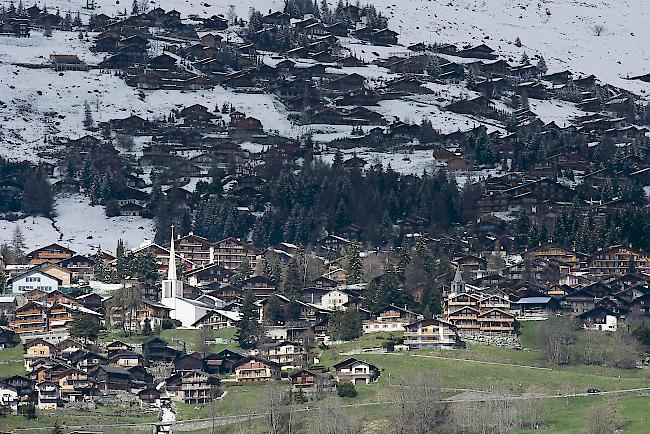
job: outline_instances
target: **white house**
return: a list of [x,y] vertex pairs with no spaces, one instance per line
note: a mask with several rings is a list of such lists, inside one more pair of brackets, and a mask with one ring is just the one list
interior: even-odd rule
[[6,383],[0,381],[0,407],[9,408],[12,414],[17,414],[18,408],[18,393],[16,387]]
[[336,371],[336,382],[349,381],[356,385],[361,384],[368,384],[374,381],[376,381],[380,374],[379,368],[369,363],[353,358],[349,358],[338,363],[333,366]]
[[11,279],[12,294],[21,294],[36,289],[41,290],[46,292],[50,292],[58,289],[62,282],[61,280],[36,268],[34,268],[20,275],[18,275]]
[[350,295],[344,291],[337,289],[325,293],[322,297],[320,305],[324,308],[334,310],[346,310],[346,305],[350,299]]

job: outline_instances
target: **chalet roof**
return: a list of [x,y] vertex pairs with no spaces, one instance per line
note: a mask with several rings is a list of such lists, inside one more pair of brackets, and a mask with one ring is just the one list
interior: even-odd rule
[[50,54],[50,60],[56,64],[75,64],[80,65],[85,63],[79,59],[77,55],[67,54]]
[[583,319],[585,319],[593,317],[598,315],[601,314],[612,316],[617,316],[614,312],[601,305],[599,305],[579,315],[578,314],[578,318]]
[[36,249],[28,253],[27,253],[26,257],[31,258],[35,256],[38,253],[45,250],[53,250],[53,249],[61,251],[68,254],[75,254],[76,252],[57,243],[53,243]]
[[523,297],[516,302],[516,304],[546,304],[550,301],[551,301],[552,297]]
[[260,357],[249,355],[240,360],[236,362],[234,366],[236,368],[251,361],[255,361],[264,364],[268,366],[275,367],[279,369],[281,365],[280,364],[270,360],[265,359]]
[[30,269],[25,272],[15,276],[8,280],[8,283],[10,283],[25,277],[35,274],[40,274],[50,278],[57,281],[58,284],[62,286],[63,282],[61,279],[50,274],[37,267],[34,268]]
[[100,369],[104,371],[109,374],[119,375],[126,376],[130,376],[130,372],[124,368],[110,365],[99,365],[98,369]]
[[417,321],[414,322],[406,326],[407,328],[415,325],[420,324],[424,326],[427,326],[435,324],[440,324],[446,326],[454,331],[457,327],[456,326],[448,322],[442,320],[438,318],[434,318],[432,319],[424,319]]
[[375,370],[379,370],[376,366],[364,361],[360,360],[356,358],[350,358],[343,360],[333,365],[333,368],[337,369],[338,370],[343,367],[352,365],[357,364],[365,364],[369,366],[370,368]]

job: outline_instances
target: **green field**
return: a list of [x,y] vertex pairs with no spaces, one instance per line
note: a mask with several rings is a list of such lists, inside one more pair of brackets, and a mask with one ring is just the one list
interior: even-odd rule
[[[368,432],[377,433],[390,432],[391,406],[388,402],[394,400],[396,387],[404,380],[430,374],[437,377],[447,397],[459,392],[447,389],[487,390],[496,385],[513,393],[524,393],[531,390],[548,395],[582,393],[591,388],[607,391],[650,387],[650,369],[622,369],[580,365],[550,367],[539,350],[535,346],[535,330],[538,324],[526,323],[522,328],[522,350],[475,345],[463,350],[433,351],[417,351],[405,353],[362,354],[355,356],[379,366],[382,373],[378,381],[368,386],[358,386],[358,397],[341,400],[337,398],[339,404],[352,405],[349,412],[363,418]],[[625,421],[623,433],[648,433],[647,420],[650,415],[650,397],[631,392],[618,395],[552,398],[545,400],[541,429],[521,432],[564,433],[580,432],[584,424],[586,414],[595,403],[615,401]],[[225,397],[211,405],[189,405],[177,403],[178,419],[183,420],[231,415],[252,414],[264,411],[265,386],[224,383]],[[109,421],[113,423],[135,423],[153,420],[155,416],[136,413],[127,409],[120,415],[115,409],[101,409],[96,412],[66,416],[64,422],[71,425],[88,420]],[[337,345],[321,354],[320,364],[327,366],[347,357],[341,353],[358,349],[379,348],[390,334],[369,334],[356,341]],[[193,351],[199,348],[200,333],[192,330],[165,330],[161,336],[175,347]],[[0,427],[9,428],[51,425],[57,420],[63,423],[61,413],[40,415],[37,421],[28,421],[19,415],[0,419]],[[22,371],[21,348],[0,351],[0,361],[14,361],[8,365],[0,365],[0,372],[3,376]],[[309,432],[306,423],[299,423],[314,416],[305,410],[305,404],[296,404],[292,408],[296,410],[294,432]],[[242,423],[246,432],[263,432],[263,420]],[[234,329],[215,330],[214,337],[233,339]],[[219,428],[215,432],[241,432],[237,426]],[[211,348],[216,351],[224,347],[237,348],[235,343]],[[141,342],[143,338],[130,337],[129,342]],[[309,402],[311,409],[320,406],[320,402]],[[126,339],[111,335],[103,340]]]

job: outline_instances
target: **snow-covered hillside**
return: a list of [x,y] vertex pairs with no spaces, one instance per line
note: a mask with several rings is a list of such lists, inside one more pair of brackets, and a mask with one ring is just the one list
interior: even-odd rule
[[[541,0],[532,2],[524,0],[371,0],[377,9],[390,18],[389,26],[400,33],[400,43],[405,44],[416,42],[449,42],[474,44],[485,42],[502,52],[511,54],[516,61],[525,50],[529,55],[540,54],[544,56],[551,72],[567,68],[575,72],[596,75],[602,80],[615,85],[646,93],[650,92],[650,84],[624,80],[626,76],[650,72],[650,53],[647,42],[650,38],[650,0]],[[282,8],[285,0],[157,0],[150,3],[151,8],[160,6],[167,10],[176,9],[184,16],[191,14],[204,15],[227,14],[231,3],[239,16],[247,18],[251,6],[265,13]],[[132,2],[115,0],[95,0],[98,7],[96,13],[116,14],[130,8]],[[84,11],[85,0],[50,0],[45,2],[49,8],[59,7],[61,11]],[[605,29],[599,37],[594,34],[593,26],[602,24]],[[519,37],[523,45],[519,48],[514,45],[514,40]]]
[[[550,73],[566,69],[578,74],[594,74],[603,82],[628,89],[650,98],[650,84],[625,78],[650,72],[650,0],[540,0],[536,2],[517,0],[360,0],[360,4],[371,3],[389,19],[389,27],[399,32],[400,46],[379,47],[365,44],[354,38],[341,38],[341,44],[357,57],[367,62],[410,51],[404,46],[413,43],[453,43],[459,46],[486,43],[515,64],[525,52],[528,56],[543,55]],[[105,57],[90,51],[91,42],[79,40],[76,33],[55,31],[50,39],[33,30],[31,37],[23,39],[0,37],[0,156],[16,160],[38,160],[43,158],[44,138],[49,135],[76,138],[86,133],[82,126],[84,103],[89,102],[95,122],[136,114],[149,119],[165,116],[173,109],[199,103],[211,109],[227,102],[248,115],[260,119],[265,129],[295,138],[311,130],[315,141],[327,141],[350,136],[351,127],[339,125],[295,126],[289,121],[287,111],[274,95],[237,92],[218,86],[209,90],[191,92],[160,90],[144,92],[126,85],[123,78],[97,71],[57,73],[51,69],[27,68],[22,64],[47,65],[50,54],[76,54],[87,63],[96,64]],[[119,237],[136,242],[152,235],[151,221],[124,217],[108,220],[101,207],[92,207],[80,196],[58,197],[55,226],[45,218],[29,218],[16,223],[0,222],[0,242],[8,239],[17,223],[23,228],[30,247],[59,240],[86,253],[99,244],[111,250]],[[436,129],[447,133],[484,124],[490,131],[503,129],[499,123],[442,110],[443,106],[460,99],[479,95],[458,84],[425,83],[432,93],[382,101],[373,109],[389,120],[418,122],[427,117]],[[177,9],[184,19],[193,13],[200,16],[229,15],[231,3],[237,15],[246,19],[253,7],[265,14],[283,8],[284,0],[159,0],[148,3],[150,8]],[[430,151],[373,153],[366,149],[351,149],[348,153],[356,153],[372,162],[377,159],[401,172],[418,174],[432,166]],[[544,123],[553,121],[562,126],[583,113],[572,103],[554,100],[538,100],[530,98],[530,108]],[[363,67],[327,68],[329,74],[362,74],[370,87],[377,88],[400,76],[383,67],[368,65]],[[23,0],[25,6],[47,4],[48,10],[80,11],[86,22],[92,11],[85,10],[86,0]],[[114,16],[131,10],[131,0],[95,0],[97,7],[94,13]],[[264,62],[272,65],[282,60],[281,55],[264,54]],[[500,100],[494,104],[504,111],[512,110]],[[598,37],[594,31],[594,25],[602,25],[605,29]],[[261,151],[260,145],[250,143],[247,149]],[[453,58],[457,63],[472,59]],[[513,43],[517,38],[521,39],[521,47]],[[339,0],[328,0],[332,6]],[[144,139],[138,139],[139,150]],[[9,0],[0,0],[7,7]]]
[[[542,0],[538,1],[512,0],[464,0],[442,1],[416,0],[376,0],[372,2],[390,18],[390,26],[400,33],[400,43],[423,42],[450,42],[476,44],[483,41],[500,52],[512,54],[515,61],[525,52],[531,55],[539,53],[546,59],[550,72],[566,69],[585,74],[594,74],[605,82],[632,90],[650,92],[650,84],[623,80],[628,75],[636,75],[650,71],[650,52],[647,42],[650,37],[650,0]],[[593,27],[599,24],[605,28],[600,37],[594,34]],[[515,47],[514,42],[518,36],[523,44],[521,48]]]
[[14,66],[18,63],[45,64],[51,54],[74,53],[89,64],[103,60],[90,51],[90,43],[81,43],[75,33],[55,31],[50,39],[35,31],[30,38],[23,39],[6,37],[0,37],[0,98],[5,104],[0,104],[0,120],[3,124],[7,146],[0,147],[0,155],[12,159],[36,159],[35,155],[46,134],[55,134],[65,137],[75,138],[85,134],[82,123],[83,119],[84,101],[90,104],[95,121],[100,122],[115,118],[126,117],[133,113],[149,119],[167,116],[173,108],[181,108],[197,103],[213,108],[227,101],[238,109],[261,120],[265,128],[291,136],[293,131],[282,106],[274,97],[268,95],[235,93],[218,86],[208,91],[183,92],[179,91],[163,91],[149,92],[143,100],[136,88],[127,86],[123,79],[110,74],[103,74],[99,71],[58,73],[50,69],[34,69]]
[[59,197],[56,202],[55,209],[57,216],[52,220],[41,217],[30,217],[14,222],[0,220],[0,243],[9,242],[16,227],[20,227],[25,237],[27,247],[31,249],[51,243],[57,242],[80,253],[92,253],[99,246],[104,250],[114,252],[118,239],[124,239],[126,247],[137,247],[145,238],[154,239],[153,220],[136,217],[129,217],[123,216],[106,219],[104,206],[91,206],[87,197],[76,194]]

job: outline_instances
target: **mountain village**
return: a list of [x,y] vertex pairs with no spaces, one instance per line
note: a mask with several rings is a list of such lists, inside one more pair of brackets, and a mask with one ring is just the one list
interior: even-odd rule
[[[572,411],[585,403],[579,424],[614,424],[612,430],[587,427],[582,432],[643,432],[628,406],[647,405],[650,355],[650,115],[648,70],[632,71],[613,85],[594,75],[568,70],[526,47],[525,33],[506,44],[486,36],[477,42],[423,39],[403,42],[408,30],[394,27],[394,5],[286,0],[283,7],[258,11],[252,4],[245,18],[224,4],[222,14],[186,13],[139,1],[109,9],[90,0],[75,11],[58,5],[4,3],[0,11],[0,82],[12,96],[0,101],[0,428],[62,430],[81,432],[272,432],[299,432],[326,434],[374,432],[427,433],[560,432],[561,421],[549,421],[548,413]],[[593,400],[611,392],[619,397],[624,413]],[[538,409],[536,402],[565,398],[567,406]],[[597,40],[609,29],[597,24],[589,30]],[[381,417],[362,407],[378,405],[388,409]],[[267,405],[247,412],[246,405]]]

